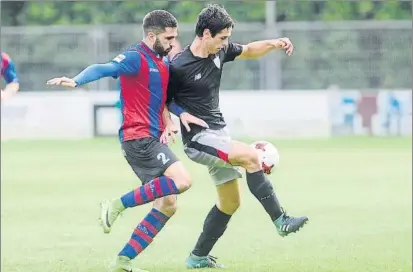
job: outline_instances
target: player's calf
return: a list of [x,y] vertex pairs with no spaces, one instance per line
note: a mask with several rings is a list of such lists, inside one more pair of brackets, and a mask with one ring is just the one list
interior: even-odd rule
[[[231,214],[227,214],[222,211],[215,205],[210,211],[207,216],[204,222],[203,229],[194,248],[191,253],[189,260],[197,260],[201,262],[201,258],[205,258],[208,257],[210,252],[216,243],[226,230],[229,222],[232,216]],[[193,257],[200,257],[198,258],[190,258]]]
[[252,147],[244,143],[233,141],[231,144],[230,150],[228,158],[232,164],[241,166],[245,168],[247,173],[246,174],[247,183],[250,191],[262,205],[277,228],[277,230],[281,236],[285,236],[290,233],[298,231],[307,221],[307,217],[288,217],[283,211],[276,196],[274,189],[271,183],[265,175],[262,169],[262,165],[257,151]]
[[154,209],[155,209],[168,216],[168,217],[172,217],[175,213],[177,210],[177,197],[174,195],[170,195],[172,196],[168,196],[155,200],[153,205]]
[[192,184],[190,177],[180,161],[177,161],[167,168],[163,176],[157,177],[143,185],[128,193],[121,197],[119,205],[119,209],[122,211],[127,208],[129,208],[145,204],[153,201],[160,198],[171,195],[176,195],[184,192],[190,188]]
[[160,198],[170,195],[175,195],[187,190],[188,186],[179,186],[180,183],[176,184],[170,177],[164,176],[156,178],[141,186],[123,195],[121,198],[112,200],[107,200],[101,203],[101,224],[105,233],[109,233],[114,223],[118,217],[125,209],[146,204]]
[[119,252],[118,256],[122,256],[131,260],[135,258],[140,254],[152,243],[156,236],[164,227],[170,218],[171,217],[167,215],[155,208],[152,209],[145,217],[136,227],[133,232],[129,240],[125,245],[123,249]]
[[[101,224],[105,233],[110,233],[112,226],[120,214],[126,209],[142,205],[167,196],[181,194],[190,188],[192,183],[190,177],[190,176],[183,166],[181,162],[178,161],[169,166],[164,173],[165,175],[158,177],[131,191],[125,194],[120,199],[108,200],[104,201],[101,205],[101,216],[100,218]],[[167,206],[170,212],[171,207]]]
[[205,219],[202,232],[199,237],[195,246],[190,255],[186,260],[186,266],[189,268],[223,268],[223,264],[218,264],[215,259],[209,255],[216,242],[222,237],[232,216],[236,211],[240,205],[240,190],[238,180],[233,180],[217,186],[218,199],[217,203],[210,211]]
[[258,199],[272,219],[273,222],[283,214],[282,210],[277,199],[272,185],[263,172],[258,152],[251,146],[241,142],[233,141],[232,140],[230,150],[229,159],[232,164],[241,166],[246,169],[246,177],[248,186],[252,194]]
[[163,228],[168,221],[174,214],[177,208],[177,198],[175,195],[172,195],[157,199],[154,202],[153,208],[144,219],[134,230],[128,242],[118,254],[115,265],[111,268],[110,272],[126,271],[139,272],[147,272],[147,271],[136,269],[132,269],[131,261],[139,255],[144,249],[150,245],[156,236]]
[[215,258],[211,257],[209,254],[215,244],[224,233],[227,228],[228,223],[231,218],[231,215],[226,214],[220,210],[216,205],[210,211],[207,216],[204,222],[203,230],[199,238],[195,247],[189,256],[186,260],[186,264],[187,268],[193,269],[200,268],[223,268],[223,265],[217,263]]
[[[135,258],[150,245],[157,235],[163,228],[176,211],[177,207],[177,197],[174,195],[170,195],[162,198],[156,199],[152,210],[147,215],[144,219],[134,230],[128,242],[120,252],[119,252],[117,260],[117,268],[125,269],[125,266],[130,267],[131,260]],[[134,272],[136,270],[130,270]]]
[[[137,226],[134,230],[129,240],[124,247],[119,253],[115,267],[117,269],[127,267],[126,271],[136,271],[134,270],[128,270],[131,265],[131,261],[144,251],[153,241],[157,235],[164,227],[168,221],[175,213],[177,209],[177,199],[176,195],[170,195],[155,199],[153,208]],[[190,177],[183,171],[176,171],[180,169],[179,165],[176,167],[170,168],[174,171],[165,172],[165,174],[174,174],[174,179],[178,181],[175,185],[180,190],[187,190],[190,186]]]
[[216,206],[219,210],[228,215],[232,215],[237,211],[241,204],[241,198],[239,184],[238,180],[233,180],[220,185],[216,187],[218,197]]

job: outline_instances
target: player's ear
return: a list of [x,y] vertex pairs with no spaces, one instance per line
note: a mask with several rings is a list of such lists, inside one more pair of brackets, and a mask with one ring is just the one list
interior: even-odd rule
[[154,43],[156,39],[156,34],[152,32],[149,32],[148,35],[149,40]]
[[208,38],[212,37],[211,33],[209,29],[204,29],[203,34],[203,38]]

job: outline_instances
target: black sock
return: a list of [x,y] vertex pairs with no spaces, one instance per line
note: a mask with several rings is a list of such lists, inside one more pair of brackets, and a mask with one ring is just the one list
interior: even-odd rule
[[257,198],[271,218],[272,221],[274,221],[282,215],[282,211],[280,205],[276,196],[272,185],[268,179],[264,176],[263,170],[253,173],[246,173],[246,177],[248,186],[252,194]]
[[200,257],[207,256],[210,252],[215,244],[218,240],[223,234],[227,227],[227,225],[232,215],[228,215],[219,210],[215,205],[209,213],[206,218],[204,222],[203,231],[200,236],[192,253],[193,254]]

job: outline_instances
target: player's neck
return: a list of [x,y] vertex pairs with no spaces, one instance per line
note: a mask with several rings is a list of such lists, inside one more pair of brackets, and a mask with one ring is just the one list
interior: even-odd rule
[[190,49],[193,55],[197,57],[203,58],[207,58],[209,55],[208,48],[203,44],[201,39],[199,37],[195,37],[190,47]]
[[143,39],[142,41],[147,47],[153,51],[154,51],[153,48],[153,44],[149,41],[147,39]]

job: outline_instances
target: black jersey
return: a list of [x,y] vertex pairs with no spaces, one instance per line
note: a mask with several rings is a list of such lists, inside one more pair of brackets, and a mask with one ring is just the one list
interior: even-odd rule
[[[219,91],[223,65],[225,63],[233,60],[242,53],[242,46],[235,43],[230,43],[216,54],[205,58],[194,56],[188,46],[175,57],[170,65],[170,75],[168,91],[169,100],[173,99],[176,104],[181,107],[187,112],[205,121],[211,129],[220,129],[226,126],[225,122],[219,107]],[[191,139],[193,135],[199,132],[201,128],[191,124],[191,131],[189,134],[181,124],[184,143]]]

